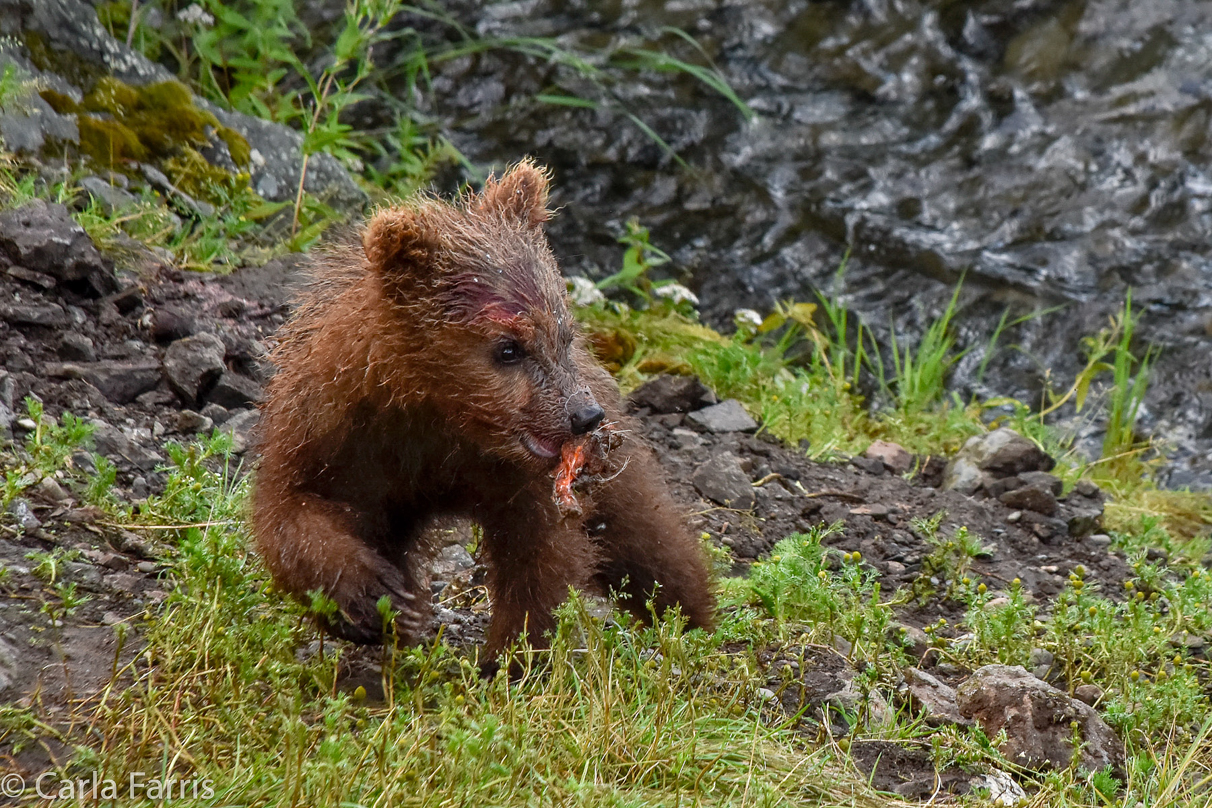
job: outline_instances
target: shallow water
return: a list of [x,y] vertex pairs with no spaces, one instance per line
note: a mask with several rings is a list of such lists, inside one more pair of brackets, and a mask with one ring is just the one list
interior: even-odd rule
[[[1176,444],[1170,484],[1212,484],[1212,317],[1212,143],[1212,4],[1195,0],[1047,0],[804,2],[533,2],[454,6],[451,13],[482,37],[544,36],[584,52],[657,45],[698,65],[707,60],[663,26],[691,33],[736,91],[759,115],[749,122],[729,102],[690,76],[603,66],[601,86],[573,68],[497,50],[433,65],[433,84],[420,101],[472,161],[504,163],[530,153],[555,168],[560,213],[550,232],[568,274],[604,275],[621,256],[615,239],[631,216],[651,228],[654,243],[673,255],[672,272],[700,293],[706,318],[722,325],[739,306],[767,309],[779,298],[813,299],[815,289],[838,294],[880,334],[914,335],[939,313],[963,276],[961,343],[976,349],[957,366],[952,385],[963,394],[1010,395],[1036,401],[1048,375],[1064,386],[1081,363],[1081,338],[1102,327],[1130,288],[1145,312],[1142,335],[1163,348],[1144,424]],[[1064,307],[1012,329],[982,383],[976,379],[981,347],[1007,305],[1014,314]],[[574,94],[602,102],[598,111],[542,103],[535,94]],[[625,116],[628,111],[653,128],[689,165],[681,167]],[[834,277],[849,244],[853,250],[843,279]],[[1085,424],[1082,437],[1097,443],[1097,424]]]

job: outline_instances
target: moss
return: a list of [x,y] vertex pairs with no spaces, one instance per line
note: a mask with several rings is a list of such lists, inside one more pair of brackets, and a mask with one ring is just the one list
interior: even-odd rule
[[159,157],[169,157],[183,147],[198,147],[209,143],[208,132],[220,128],[219,123],[213,114],[196,106],[189,90],[178,81],[161,82],[141,87],[133,87],[111,77],[105,77],[97,82],[81,103],[80,108],[90,112],[107,113],[120,121],[137,134],[140,141],[149,152]]
[[137,89],[114,78],[108,76],[99,80],[84,98],[80,106],[86,111],[107,113],[116,117],[124,117],[135,111],[140,101],[140,94]]
[[247,173],[233,174],[211,164],[198,152],[191,148],[185,148],[164,163],[164,168],[176,186],[186,193],[216,205],[224,205],[248,188],[249,178]]
[[216,135],[225,142],[234,163],[238,166],[244,168],[249,165],[251,154],[250,144],[240,133],[228,127],[220,126],[216,131]]
[[81,151],[101,164],[107,166],[114,166],[125,160],[146,160],[147,152],[136,133],[119,121],[94,115],[81,114],[78,118],[78,125]]
[[75,114],[78,110],[78,106],[74,99],[67,95],[51,89],[44,89],[38,93],[51,107],[56,112],[60,114]]

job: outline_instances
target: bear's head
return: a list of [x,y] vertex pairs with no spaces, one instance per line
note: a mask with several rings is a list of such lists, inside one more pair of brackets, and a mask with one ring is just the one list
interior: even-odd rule
[[549,175],[526,160],[498,178],[490,178],[481,193],[468,193],[453,204],[426,197],[409,205],[383,210],[373,217],[364,234],[363,246],[371,270],[378,275],[399,326],[426,343],[420,353],[426,363],[428,400],[456,426],[460,434],[496,456],[546,468],[557,462],[565,443],[598,427],[605,414],[586,382],[587,356],[568,306],[566,288],[542,229],[550,214],[547,205]]

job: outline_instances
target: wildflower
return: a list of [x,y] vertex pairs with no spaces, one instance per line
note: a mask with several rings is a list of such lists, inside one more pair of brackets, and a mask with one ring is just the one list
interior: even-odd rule
[[761,315],[756,311],[752,309],[743,308],[735,311],[733,318],[735,325],[739,328],[757,329],[763,321]]
[[605,296],[590,279],[583,276],[573,276],[566,279],[570,298],[573,303],[580,306],[590,306],[605,300]]
[[696,295],[683,285],[676,283],[670,283],[659,286],[654,286],[652,292],[654,296],[670,300],[675,305],[687,302],[694,306],[699,305],[699,299]]
[[213,26],[215,20],[213,16],[204,9],[201,5],[194,3],[177,13],[177,19],[182,22],[189,24],[198,25],[205,27]]

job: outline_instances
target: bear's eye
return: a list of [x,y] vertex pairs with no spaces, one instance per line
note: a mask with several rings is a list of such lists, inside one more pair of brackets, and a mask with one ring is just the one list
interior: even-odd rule
[[525,352],[521,345],[515,340],[510,339],[502,342],[497,346],[496,353],[496,361],[501,364],[508,365],[515,364],[521,361],[525,354]]

